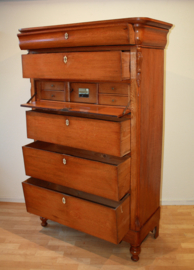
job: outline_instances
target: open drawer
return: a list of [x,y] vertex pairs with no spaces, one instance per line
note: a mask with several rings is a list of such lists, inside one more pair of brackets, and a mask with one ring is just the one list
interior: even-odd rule
[[24,78],[58,79],[90,81],[121,81],[130,79],[130,52],[114,51],[106,51],[104,52],[75,52],[59,53],[37,54],[32,54],[22,55],[22,59],[23,75]]
[[37,178],[68,187],[113,200],[118,201],[124,197],[129,192],[130,184],[130,156],[129,154],[121,158],[92,152],[88,151],[39,141],[37,141],[23,147],[23,152],[26,175]]
[[28,212],[57,222],[67,226],[111,242],[117,244],[121,241],[128,231],[129,227],[129,195],[126,195],[118,204],[106,206],[106,201],[100,201],[100,197],[95,199],[99,202],[88,201],[85,196],[81,196],[77,197],[63,192],[63,187],[59,187],[50,183],[36,179],[31,178],[24,182],[23,183],[23,187],[27,210]]
[[26,111],[27,131],[27,137],[31,139],[38,140],[61,145],[97,152],[120,157],[124,156],[130,152],[130,119],[126,119],[125,121],[117,122],[102,120],[68,116],[32,111]]

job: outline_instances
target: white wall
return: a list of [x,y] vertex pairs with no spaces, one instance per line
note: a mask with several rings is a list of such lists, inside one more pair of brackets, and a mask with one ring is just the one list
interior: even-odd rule
[[194,112],[194,20],[193,12],[194,10],[194,1],[181,0],[177,1],[125,0],[85,0],[43,1],[29,0],[27,1],[0,1],[0,200],[9,201],[23,201],[23,194],[21,186],[21,182],[27,178],[24,173],[24,167],[21,146],[31,142],[26,138],[25,115],[25,109],[20,107],[20,104],[27,101],[30,96],[30,84],[28,79],[22,79],[21,60],[22,51],[20,51],[16,35],[19,28],[51,25],[120,18],[131,17],[150,17],[175,24],[169,35],[169,40],[166,52],[166,60],[165,67],[166,71],[165,84],[165,109],[163,163],[162,180],[162,204],[189,204],[194,203],[194,128],[193,120]]

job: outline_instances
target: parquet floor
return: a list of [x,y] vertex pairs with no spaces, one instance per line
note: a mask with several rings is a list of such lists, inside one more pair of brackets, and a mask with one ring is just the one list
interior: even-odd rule
[[27,213],[24,204],[18,203],[6,203],[0,202],[0,270],[25,270],[23,269],[38,270],[47,269],[52,270],[97,270],[101,269],[106,270],[168,270],[189,270],[194,269],[194,206],[162,206],[159,238],[155,240],[151,233],[142,244],[142,251],[140,255],[140,259],[137,263],[131,262],[129,251],[129,244],[124,242],[118,245],[115,245],[53,222],[49,220],[48,227],[42,228],[38,217]]

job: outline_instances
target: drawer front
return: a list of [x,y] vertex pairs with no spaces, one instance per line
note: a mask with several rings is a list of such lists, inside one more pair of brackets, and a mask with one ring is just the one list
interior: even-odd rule
[[65,87],[65,83],[64,82],[46,81],[41,81],[41,89],[44,90],[60,91],[64,91]]
[[122,106],[126,106],[128,102],[128,96],[124,96],[112,95],[100,94],[99,97],[99,104],[104,105],[109,105]]
[[[97,103],[98,92],[97,91],[97,84],[85,83],[71,83],[70,86],[70,101],[73,102],[90,103]],[[88,93],[84,94],[84,90],[89,92],[88,96],[87,94]],[[82,88],[82,92],[81,90]],[[82,93],[83,91],[83,95]]]
[[32,33],[29,39],[29,34],[27,35],[21,34],[23,35],[18,35],[20,42],[20,48],[26,50],[31,49],[48,48],[67,47],[88,46],[109,45],[130,44],[128,43],[134,44],[134,32],[133,28],[131,24],[120,24],[122,25],[101,27],[77,29],[63,29],[56,31],[50,31],[49,33],[45,32],[39,33]]
[[53,152],[35,148],[30,145],[23,147],[23,152],[26,175],[30,176],[68,187],[106,198],[113,200],[118,201],[129,191],[130,179],[130,158],[117,165],[108,164],[92,160],[88,160],[83,158]]
[[66,100],[65,99],[65,92],[61,91],[48,91],[42,90],[41,93],[41,99],[46,100],[62,101]]
[[111,94],[115,95],[113,94],[125,95],[129,95],[129,90],[130,86],[129,84],[119,83],[121,84],[115,83],[100,83],[99,86],[99,93]]
[[58,79],[81,80],[95,80],[108,81],[106,80],[119,81],[126,80],[130,78],[130,74],[129,63],[130,54],[128,53],[117,51],[113,51],[111,52],[87,52],[67,53],[63,53],[35,54],[22,55],[23,77],[26,78],[43,78]]
[[128,119],[122,122],[114,122],[102,120],[89,119],[85,118],[77,117],[71,117],[67,116],[43,113],[32,111],[26,111],[27,125],[27,134],[28,138],[72,147],[77,148],[98,152],[110,155],[119,156],[123,156],[130,152],[130,120]]
[[116,208],[112,208],[95,203],[84,200],[71,196],[61,193],[46,189],[28,182],[28,180],[23,183],[23,187],[27,210],[29,212],[57,222],[75,229],[92,235],[97,237],[111,242],[116,244],[120,242],[129,229],[129,196]]

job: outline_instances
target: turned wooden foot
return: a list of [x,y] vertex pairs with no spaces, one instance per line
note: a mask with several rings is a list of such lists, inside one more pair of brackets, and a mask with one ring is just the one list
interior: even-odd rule
[[42,220],[41,225],[44,227],[48,226],[47,225],[47,219],[43,217],[40,217],[41,222]]
[[139,260],[139,255],[141,251],[141,247],[139,246],[131,246],[130,251],[131,255],[132,253],[131,259],[136,262]]

